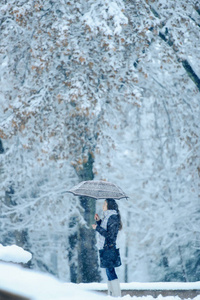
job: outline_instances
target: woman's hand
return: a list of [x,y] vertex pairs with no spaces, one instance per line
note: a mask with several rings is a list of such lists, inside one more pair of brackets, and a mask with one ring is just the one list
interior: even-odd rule
[[97,226],[96,224],[92,224],[92,228],[95,230]]
[[97,214],[95,214],[94,219],[97,221],[101,220],[100,219],[99,215]]

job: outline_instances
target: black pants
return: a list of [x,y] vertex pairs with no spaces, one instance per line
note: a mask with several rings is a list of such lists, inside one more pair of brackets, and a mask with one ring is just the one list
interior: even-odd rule
[[118,278],[117,276],[114,268],[106,268],[106,272],[108,279],[108,281],[110,281],[114,280]]

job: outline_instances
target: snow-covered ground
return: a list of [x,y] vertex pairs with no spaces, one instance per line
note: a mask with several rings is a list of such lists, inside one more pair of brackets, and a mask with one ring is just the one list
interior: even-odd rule
[[[95,291],[107,290],[107,284],[105,283],[75,284],[62,282],[51,275],[44,273],[38,272],[28,269],[26,269],[16,264],[8,263],[8,261],[25,263],[31,259],[31,254],[19,247],[14,245],[5,247],[0,244],[0,260],[5,261],[0,263],[0,290],[13,293],[36,300],[66,300],[64,299],[83,300],[85,299],[90,300],[97,299],[95,300],[109,299],[113,299],[112,297],[97,292]],[[161,290],[165,289],[172,290],[200,289],[200,282],[186,283],[179,283],[175,282],[169,283],[144,283],[135,282],[131,283],[121,283],[121,288],[124,290]],[[132,297],[127,295],[122,298],[124,299],[141,298],[144,300],[153,300],[153,296],[139,297]],[[171,297],[165,297],[165,300],[178,300],[181,298],[169,296]],[[157,299],[161,300],[164,298],[160,295]],[[200,300],[200,295],[194,299]]]
[[[3,262],[0,265],[0,290],[8,291],[14,293],[36,300],[62,300],[66,299],[81,300],[85,299],[92,300],[114,299],[112,297],[96,292],[96,290],[106,290],[106,283],[77,284],[61,282],[51,275],[46,274],[33,271],[34,270],[25,269],[19,266]],[[200,289],[200,281],[195,283],[122,283],[121,285],[122,289],[195,289]],[[132,297],[127,295],[122,298],[124,299],[141,298],[144,300],[153,300],[153,296],[139,297]],[[157,298],[160,300],[164,298],[166,300],[179,300],[179,297],[162,297],[161,295]],[[200,295],[193,299],[200,300]]]

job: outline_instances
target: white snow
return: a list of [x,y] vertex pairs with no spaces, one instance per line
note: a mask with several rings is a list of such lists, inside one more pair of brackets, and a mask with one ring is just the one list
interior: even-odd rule
[[[200,290],[200,282],[152,282],[148,283],[140,282],[132,282],[130,283],[121,283],[121,289],[124,290]],[[106,290],[107,288],[107,284],[99,283],[89,283],[87,284],[80,284],[80,286],[84,286],[87,290]]]
[[[96,300],[109,299],[113,299],[112,297],[108,296],[104,293],[96,292],[97,290],[102,291],[107,289],[106,283],[75,284],[62,282],[55,278],[51,275],[37,272],[32,270],[22,268],[21,266],[14,265],[7,263],[0,263],[0,291],[6,291],[36,300],[62,300],[66,299],[81,300],[85,299],[89,300],[98,299]],[[122,283],[121,288],[126,290],[133,289],[139,290],[154,289],[158,290],[169,289],[200,289],[200,282],[190,283],[180,283],[176,282],[168,283],[138,283],[134,282],[132,283]],[[132,297],[127,295],[122,298],[127,299],[133,298],[138,299],[151,300],[155,299],[151,296],[141,297]],[[169,296],[164,298],[166,300],[178,300],[181,298]],[[157,299],[163,299],[163,298],[160,294]],[[199,300],[200,296],[198,296],[193,299]]]
[[[77,285],[69,283],[65,284],[57,280],[53,276],[25,269],[19,266],[4,263],[0,263],[0,290],[6,291],[20,295],[32,299],[43,300],[68,299],[72,299],[76,300],[81,299],[94,299],[94,293],[85,291],[81,288],[78,288]],[[102,297],[95,295],[96,299],[101,299]]]
[[32,254],[30,252],[26,251],[20,247],[15,245],[9,246],[4,246],[0,244],[0,260],[8,262],[21,263],[27,263],[32,258]]
[[[124,6],[122,2],[120,1],[117,3],[111,1],[107,1],[103,2],[99,1],[101,2],[97,2],[91,6],[91,8],[89,12],[85,13],[82,19],[90,28],[92,30],[97,33],[99,29],[106,35],[113,35],[113,33],[117,35],[121,33],[122,29],[122,25],[127,25],[128,23],[128,19],[124,14],[122,11],[124,10]],[[113,27],[109,24],[108,20],[110,20],[113,19]]]

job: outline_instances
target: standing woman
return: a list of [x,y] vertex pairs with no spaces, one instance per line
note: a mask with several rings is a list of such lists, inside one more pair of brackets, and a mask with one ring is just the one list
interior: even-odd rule
[[115,267],[119,267],[121,265],[121,261],[119,251],[119,249],[116,249],[116,242],[118,231],[122,229],[121,217],[119,212],[117,202],[113,199],[110,198],[105,200],[103,207],[103,215],[102,221],[96,213],[95,216],[96,224],[91,225],[99,234],[99,243],[100,265],[101,268],[106,268],[106,272],[108,279],[108,295],[111,295],[115,297],[121,297],[121,293],[120,284],[117,275],[115,271]]

